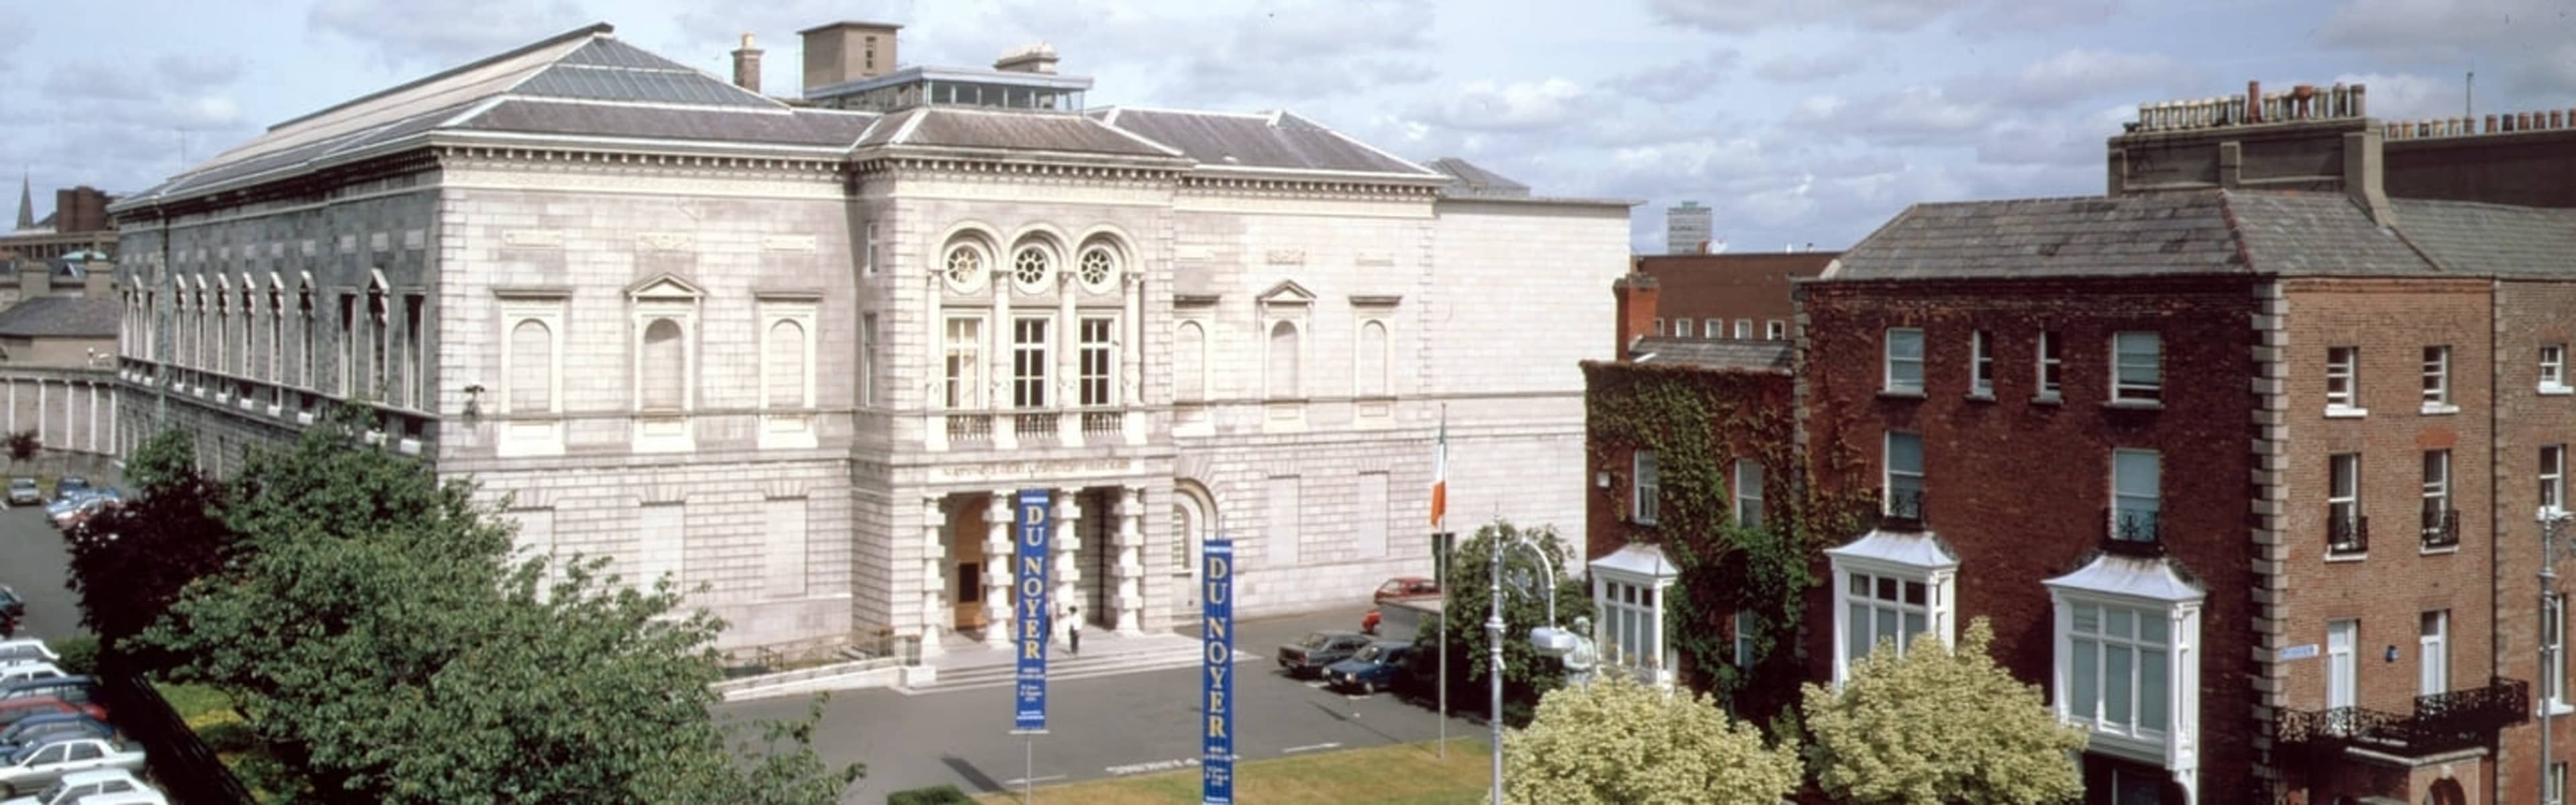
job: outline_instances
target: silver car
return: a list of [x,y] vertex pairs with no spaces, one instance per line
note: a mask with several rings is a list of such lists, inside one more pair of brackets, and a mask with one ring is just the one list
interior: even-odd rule
[[110,769],[139,770],[145,765],[145,753],[139,748],[129,747],[111,739],[79,738],[20,749],[0,764],[0,796],[15,796],[39,791],[66,775],[81,772]]

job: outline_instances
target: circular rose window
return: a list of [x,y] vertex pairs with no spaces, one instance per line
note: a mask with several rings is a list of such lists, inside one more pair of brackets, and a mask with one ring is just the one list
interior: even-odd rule
[[1012,271],[1014,280],[1020,285],[1033,290],[1042,290],[1049,275],[1050,267],[1048,254],[1042,249],[1035,247],[1025,247],[1018,251],[1014,258]]
[[982,260],[980,252],[969,246],[959,245],[951,249],[945,261],[944,274],[950,283],[961,288],[970,288],[975,286],[982,273]]
[[1094,290],[1100,290],[1110,282],[1113,274],[1113,259],[1108,249],[1101,247],[1092,247],[1082,254],[1078,271],[1078,279],[1085,286]]

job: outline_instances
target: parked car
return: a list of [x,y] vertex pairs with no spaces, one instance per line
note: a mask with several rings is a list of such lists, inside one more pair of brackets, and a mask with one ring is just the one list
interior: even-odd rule
[[9,482],[7,502],[12,506],[38,504],[44,502],[42,491],[36,479],[31,477],[14,477]]
[[54,697],[31,697],[19,699],[0,701],[0,728],[5,728],[25,719],[52,714],[79,714],[104,721],[106,717],[105,709],[95,704],[76,704]]
[[52,518],[57,527],[66,530],[77,528],[101,511],[109,507],[121,504],[121,499],[105,495],[93,494],[68,510]]
[[88,795],[75,800],[75,805],[171,805],[167,795],[157,790],[148,788],[130,792],[98,794]]
[[18,661],[34,660],[50,662],[60,659],[40,638],[17,638],[0,641],[0,665],[6,665]]
[[1333,663],[1346,659],[1371,642],[1367,636],[1353,632],[1331,631],[1317,631],[1294,643],[1279,646],[1277,653],[1277,662],[1292,678],[1318,674]]
[[78,712],[63,713],[57,712],[28,716],[6,727],[0,727],[0,756],[12,753],[24,746],[47,742],[49,738],[65,736],[80,737],[115,737],[116,728]]
[[76,705],[94,703],[97,697],[96,681],[93,677],[76,675],[0,684],[0,701],[22,698],[43,697],[51,696]]
[[1327,668],[1324,675],[1329,687],[1336,689],[1353,689],[1369,694],[1392,687],[1404,668],[1407,659],[1414,649],[1410,642],[1380,641],[1368,645],[1349,658],[1333,664]]
[[0,666],[0,685],[26,681],[56,678],[67,676],[59,667],[49,662],[39,661]]
[[67,475],[58,479],[55,489],[55,498],[58,500],[90,488],[90,482],[83,476],[71,476]]
[[47,515],[57,527],[68,527],[105,506],[121,504],[122,500],[121,492],[111,487],[85,490],[47,506]]
[[5,584],[0,584],[0,616],[23,616],[25,608],[25,599],[11,587]]
[[1393,599],[1436,597],[1441,596],[1441,591],[1436,581],[1430,578],[1420,577],[1397,577],[1386,580],[1373,594],[1373,603],[1382,604]]
[[138,747],[131,747],[110,739],[82,738],[23,748],[0,764],[0,795],[12,796],[39,791],[67,775],[82,772],[112,769],[139,770],[145,765],[145,753]]
[[86,771],[67,774],[34,795],[4,801],[0,801],[0,805],[72,805],[94,801],[101,796],[139,792],[157,792],[130,771],[122,768],[111,768],[94,771]]

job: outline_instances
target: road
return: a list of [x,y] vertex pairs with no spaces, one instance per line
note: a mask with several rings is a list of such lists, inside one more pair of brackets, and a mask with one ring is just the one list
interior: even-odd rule
[[[75,598],[65,584],[68,574],[68,551],[60,534],[47,522],[40,506],[22,506],[0,511],[0,584],[6,584],[27,598],[27,612],[18,635],[51,639],[84,633],[79,624],[80,615]],[[91,474],[100,483],[123,485],[110,474]]]
[[[909,695],[890,690],[850,691],[832,697],[816,736],[818,750],[829,763],[864,762],[869,772],[842,801],[877,804],[893,791],[949,783],[972,793],[1015,789],[1026,776],[1039,785],[1192,768],[1199,753],[1199,668],[1182,668],[1053,683],[1049,691],[1049,735],[1037,737],[1026,751],[1019,736],[1009,734],[1013,691],[1006,688]],[[1236,688],[1237,753],[1245,763],[1309,752],[1434,740],[1441,727],[1430,709],[1403,704],[1390,695],[1348,696],[1280,675],[1268,661],[1239,664]],[[1239,624],[1237,650],[1267,658],[1279,644],[1317,628],[1352,629],[1361,613],[1355,610]],[[719,712],[730,719],[775,719],[802,717],[811,700],[804,696],[724,705]],[[1489,728],[1453,717],[1450,735],[1483,736]],[[1452,691],[1453,702],[1479,696],[1479,691]]]

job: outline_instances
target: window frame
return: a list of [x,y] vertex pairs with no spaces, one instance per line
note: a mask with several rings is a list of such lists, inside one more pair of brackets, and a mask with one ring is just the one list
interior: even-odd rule
[[2426,413],[2450,413],[2459,410],[2452,402],[2450,376],[2452,348],[2448,345],[2431,345],[2423,348],[2423,373],[2422,410]]
[[2537,479],[2539,483],[2539,505],[2543,510],[2565,511],[2564,479],[2566,444],[2542,445]]
[[[760,412],[758,443],[762,449],[811,448],[818,443],[813,417],[819,405],[819,305],[815,300],[761,299],[757,303],[757,346],[759,383],[757,406]],[[772,394],[787,367],[779,366],[773,355],[773,333],[780,324],[793,324],[800,330],[799,367],[794,367],[797,398],[794,405],[780,405]],[[863,370],[862,395],[869,386]],[[862,360],[873,363],[873,354],[863,354]],[[873,323],[875,314],[867,314],[866,322]],[[874,344],[863,345],[863,353]]]
[[[983,314],[950,311],[943,315],[941,355],[942,383],[941,410],[978,412],[990,410],[991,401],[987,399],[986,359],[984,349],[987,338],[986,318]],[[965,335],[961,338],[960,325],[964,325]]]
[[1631,522],[1638,525],[1653,526],[1658,524],[1660,505],[1660,473],[1656,451],[1641,449],[1632,452],[1631,459],[1630,509]]
[[[2116,542],[2130,541],[2151,543],[2160,541],[2161,491],[2161,454],[2158,450],[2139,448],[2116,448],[2112,451],[2110,492],[2112,501],[2109,538]],[[2123,457],[2130,458],[2143,457],[2151,463],[2149,471],[2154,477],[2153,495],[2141,495],[2124,490]],[[2139,533],[2138,529],[2122,527],[2131,521],[2131,511],[2143,512],[2146,516],[2143,540],[2133,540],[2123,535]],[[2135,501],[2142,501],[2144,506],[2131,505]]]
[[[1050,312],[1038,314],[1014,314],[1011,318],[1011,331],[1007,344],[1011,355],[1010,404],[1012,411],[1044,410],[1052,407],[1052,369],[1055,314]],[[1035,337],[1030,338],[1032,324]]]
[[2358,346],[2329,346],[2324,373],[2325,406],[2329,414],[2366,411],[2359,403],[2358,388]]
[[[2143,605],[2084,597],[2068,599],[2067,621],[2057,628],[2067,667],[2066,686],[2058,709],[2062,719],[2098,734],[2160,744],[2175,730],[2182,694],[2178,689],[2174,664],[2183,646],[2176,638],[2175,612],[2161,602]],[[2111,659],[2124,648],[2129,656],[2125,682],[2118,685],[2129,697],[2126,720],[2113,719],[2115,680]],[[2163,668],[2164,696],[2152,711],[2144,706],[2152,700],[2146,684],[2150,667]],[[2086,691],[2080,680],[2084,647],[2079,643],[2091,643],[2094,688]],[[2114,634],[2115,615],[2129,618],[2128,635]],[[2078,629],[2087,610],[2094,614],[2092,632]],[[2163,637],[2152,640],[2146,636],[2149,623],[2159,626]],[[2088,691],[2094,707],[2089,715],[2079,711]],[[2160,715],[2162,726],[2148,726],[2148,713]],[[2150,666],[2147,653],[2162,655],[2160,661]]]
[[[2111,398],[2115,403],[2160,405],[2162,401],[2162,363],[2161,334],[2156,331],[2120,331],[2113,334],[2112,347]],[[2155,376],[2152,381],[2132,379],[2131,374],[2135,369],[2128,359],[2135,354],[2128,349],[2133,338],[2144,338],[2152,348],[2152,371]]]
[[2543,647],[2554,660],[2544,671],[2543,678],[2537,681],[2541,689],[2537,700],[2554,713],[2564,714],[2572,710],[2565,687],[2567,658],[2565,650],[2567,594],[2562,592],[2554,594],[2541,614],[2542,639],[2549,641],[2549,645]]
[[2418,657],[2419,695],[2429,696],[2449,692],[2449,664],[2448,639],[2450,631],[2450,609],[2427,610],[2419,614],[2419,634]]
[[[1835,622],[1833,683],[1837,688],[1850,677],[1853,668],[1875,651],[1881,637],[1889,637],[1878,628],[1883,618],[1893,623],[1894,657],[1902,658],[1919,635],[1933,634],[1945,645],[1955,645],[1950,613],[1953,607],[1950,571],[1908,567],[1837,556],[1831,564]],[[1854,655],[1855,639],[1866,638],[1871,652]],[[1870,624],[1855,624],[1855,616],[1866,610]],[[1919,616],[1919,628],[1907,621],[1907,615]],[[1866,589],[1854,591],[1856,584]]]
[[[2367,552],[2367,543],[2359,538],[2360,520],[2363,515],[2359,498],[2362,491],[2362,454],[2357,452],[2330,453],[2326,502],[2328,506],[2327,523],[2329,556],[2341,553],[2358,554]],[[2353,546],[2338,546],[2332,539],[2336,522],[2349,523],[2348,529],[2356,538]]]
[[[1912,478],[1911,492],[1915,495],[1917,514],[1920,515],[1920,501],[1928,480],[1928,459],[1920,432],[1891,430],[1885,431],[1882,441],[1882,479],[1881,489],[1882,514],[1895,516],[1899,490],[1897,478]],[[1896,467],[1894,446],[1900,437],[1910,438],[1914,443],[1917,462],[1911,471],[1901,471]]]
[[1771,319],[1766,321],[1765,340],[1779,341],[1788,339],[1787,322],[1777,319]]
[[1672,338],[1692,338],[1696,320],[1688,317],[1681,317],[1673,320]]
[[2540,344],[2539,350],[2537,392],[2544,394],[2566,394],[2571,392],[2565,369],[2566,343]]
[[[1085,408],[1107,408],[1119,406],[1119,315],[1103,313],[1083,313],[1076,317],[1076,405]],[[1093,331],[1095,324],[1099,327],[1096,339]]]
[[1753,331],[1753,319],[1745,318],[1739,318],[1734,321],[1733,338],[1739,340],[1751,340]]
[[2421,488],[2421,516],[2419,522],[2424,539],[2424,546],[2428,548],[2457,548],[2456,532],[2450,535],[2451,543],[2436,546],[2435,541],[2440,535],[2438,530],[2447,526],[2455,528],[2457,524],[2448,522],[2452,501],[2451,479],[2452,471],[2451,451],[2446,448],[2422,451],[2423,482]]
[[[1740,528],[1763,528],[1766,514],[1764,500],[1765,467],[1757,459],[1739,458],[1734,461],[1731,480],[1734,520]],[[1748,485],[1745,480],[1748,473],[1753,478]]]
[[[2083,727],[2089,738],[2087,750],[2156,766],[2183,779],[2190,779],[2199,768],[2193,747],[2201,743],[2201,698],[2206,594],[2198,584],[2166,567],[2161,580],[2141,579],[2131,569],[2108,567],[2111,557],[2100,557],[2081,570],[2047,581],[2053,609],[2050,707],[2061,722]],[[2091,717],[2080,717],[2077,711],[2075,617],[2079,604],[2097,607],[2096,635],[2111,631],[2110,608],[2131,613],[2130,636],[2142,636],[2141,622],[2164,623],[2164,725],[2159,731],[2143,727],[2140,708],[2132,707],[2128,723],[2108,723],[2098,693]],[[2097,636],[2093,669],[2097,691],[2109,690],[2108,653]],[[2130,654],[2129,691],[2134,699],[2141,698],[2143,666],[2133,646]]]
[[2054,331],[2043,331],[2038,334],[2035,363],[2035,373],[2038,389],[2035,399],[2046,401],[2056,401],[2062,398],[2063,352],[2063,343]]
[[1980,329],[1971,331],[1971,348],[1969,397],[1991,400],[1995,395],[1993,366],[1992,341],[1988,331]]
[[[564,358],[568,341],[568,306],[561,296],[530,296],[497,299],[502,348],[496,409],[504,416],[495,450],[500,457],[559,455],[564,451],[564,416],[567,410],[564,394],[565,371]],[[516,405],[518,374],[515,334],[521,324],[533,321],[545,328],[548,340],[546,405],[542,409],[523,410]]]
[[1733,635],[1731,660],[1738,669],[1749,669],[1758,662],[1757,638],[1760,619],[1758,613],[1748,609],[1739,609],[1733,614],[1732,621]]
[[[1884,329],[1882,337],[1882,394],[1919,396],[1925,393],[1925,330],[1918,327],[1892,327]],[[1913,350],[1911,356],[1900,356],[1898,346],[1901,340],[1911,341]],[[1911,366],[1911,379],[1900,385],[1899,366]]]
[[1703,337],[1713,340],[1722,339],[1725,333],[1724,324],[1725,320],[1721,318],[1710,318],[1703,321],[1701,325],[1701,330]]

